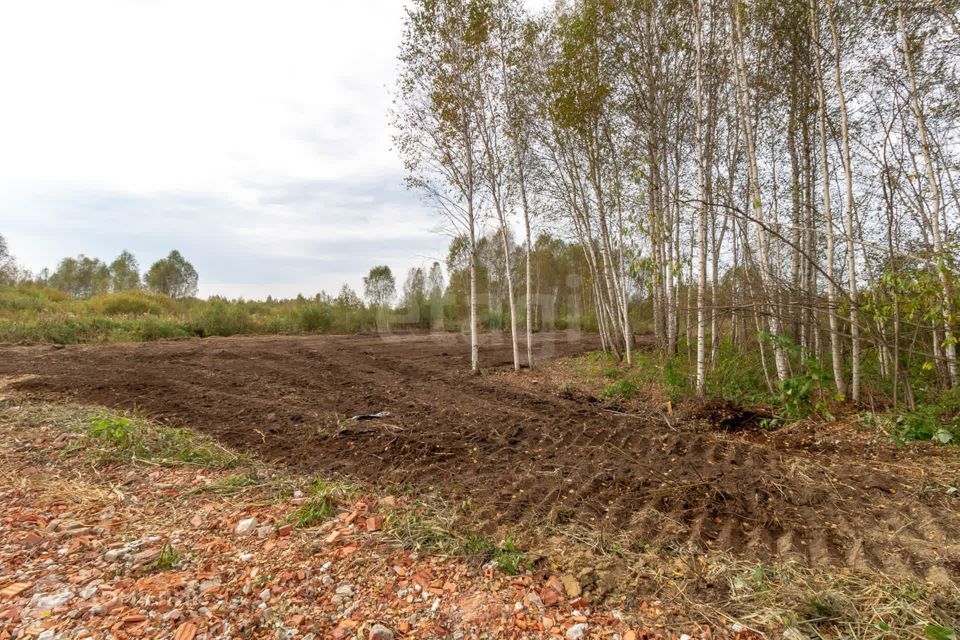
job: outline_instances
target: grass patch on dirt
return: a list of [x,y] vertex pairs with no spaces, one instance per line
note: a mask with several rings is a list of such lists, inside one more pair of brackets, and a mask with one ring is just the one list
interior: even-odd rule
[[161,549],[159,556],[150,564],[150,568],[156,571],[166,571],[174,568],[182,561],[182,554],[168,541]]
[[238,494],[251,489],[260,488],[266,485],[257,477],[255,470],[251,469],[244,473],[234,473],[216,482],[195,489],[192,493],[212,493],[225,496]]
[[333,516],[335,512],[336,504],[328,498],[320,496],[314,496],[297,509],[290,514],[288,521],[298,528],[306,528],[324,521]]
[[454,509],[439,499],[418,501],[411,507],[390,507],[384,525],[384,537],[396,545],[420,551],[453,556],[457,555],[461,545],[456,529],[458,517]]
[[518,546],[511,534],[507,533],[500,542],[470,529],[462,517],[465,506],[455,507],[436,497],[423,497],[413,503],[390,509],[387,516],[384,529],[384,536],[398,546],[450,557],[468,559],[483,563],[490,563],[498,570],[509,575],[517,575],[530,566],[527,553]]
[[287,517],[287,521],[298,528],[307,528],[327,520],[336,514],[340,503],[358,495],[358,489],[351,484],[342,482],[333,482],[323,479],[316,479],[310,489],[309,495],[304,503]]
[[[248,456],[229,450],[212,439],[183,428],[161,425],[139,416],[111,411],[98,407],[30,399],[20,397],[3,399],[0,403],[0,423],[11,425],[18,429],[27,429],[48,424],[57,424],[63,427],[69,442],[63,449],[64,456],[83,452],[102,462],[125,462],[164,466],[194,466],[217,470],[236,468],[251,464],[252,460]],[[249,480],[238,477],[234,479],[238,486],[224,489],[236,489]]]
[[599,396],[606,399],[618,399],[629,400],[633,398],[637,395],[638,389],[637,384],[629,380],[619,380],[606,386],[599,392]]
[[163,465],[193,465],[207,468],[224,469],[238,466],[244,457],[225,448],[213,441],[185,429],[160,425],[135,417],[131,417],[109,412],[102,412],[86,418],[84,434],[95,444],[100,456],[106,460],[153,463]]

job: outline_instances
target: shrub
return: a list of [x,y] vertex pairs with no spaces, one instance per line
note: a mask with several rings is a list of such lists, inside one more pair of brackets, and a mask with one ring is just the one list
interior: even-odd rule
[[185,327],[171,320],[150,316],[146,316],[137,320],[132,332],[132,339],[140,341],[149,341],[180,338],[187,337],[191,334]]
[[0,310],[7,311],[40,311],[52,308],[71,299],[68,295],[58,290],[33,287],[5,287],[0,289]]
[[687,372],[683,362],[679,356],[674,356],[666,361],[663,366],[663,381],[668,391],[671,401],[675,402],[684,396],[692,393],[691,377]]
[[706,392],[710,395],[715,395],[724,399],[740,403],[767,403],[772,401],[765,380],[758,352],[741,353],[739,349],[728,342],[724,342],[719,345],[715,366],[708,370],[706,381]]
[[329,305],[315,304],[309,304],[300,308],[297,316],[299,329],[304,332],[324,332],[329,331],[333,323],[332,311]]
[[229,336],[246,333],[252,329],[252,325],[249,314],[242,304],[229,302],[219,298],[212,298],[201,309],[192,322],[192,326],[196,335],[203,337],[208,336]]
[[872,413],[862,414],[861,421],[868,425],[876,426],[887,432],[896,443],[902,444],[908,441],[932,441],[938,444],[960,444],[960,389],[952,389],[945,392],[936,400],[917,405],[916,410],[910,411],[892,412],[882,416]]
[[604,398],[609,399],[620,398],[618,399],[629,400],[636,396],[638,389],[637,385],[632,380],[619,380],[608,385],[602,389],[599,395]]
[[101,414],[90,418],[88,426],[88,434],[92,437],[102,440],[115,447],[123,449],[129,447],[133,438],[134,428],[132,421],[126,418]]
[[140,315],[145,314],[160,315],[175,309],[175,302],[167,297],[142,291],[126,291],[94,297],[89,302],[90,308],[107,315]]
[[25,327],[25,338],[34,341],[62,344],[74,344],[103,341],[113,332],[122,329],[123,325],[109,318],[96,317],[82,318],[59,314],[54,316],[46,316]]

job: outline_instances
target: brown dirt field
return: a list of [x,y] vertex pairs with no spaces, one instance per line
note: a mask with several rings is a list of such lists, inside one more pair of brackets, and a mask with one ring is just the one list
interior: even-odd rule
[[[346,475],[381,484],[401,484],[470,503],[473,521],[486,527],[574,523],[632,534],[638,542],[669,550],[722,550],[757,559],[795,559],[808,565],[866,569],[948,583],[960,573],[960,505],[936,479],[957,472],[956,455],[928,457],[908,451],[859,457],[844,449],[837,453],[754,435],[731,422],[731,407],[720,407],[721,421],[709,429],[712,410],[665,416],[654,408],[624,415],[570,393],[539,377],[537,371],[507,372],[510,345],[502,336],[484,335],[481,358],[497,375],[469,376],[467,343],[460,335],[272,337],[197,340],[117,345],[0,347],[0,376],[36,376],[10,384],[19,391],[138,411],[210,434],[230,445],[303,470]],[[598,347],[596,336],[561,332],[537,335],[536,349],[542,358],[574,354]],[[345,416],[389,410],[390,418],[353,423]]]

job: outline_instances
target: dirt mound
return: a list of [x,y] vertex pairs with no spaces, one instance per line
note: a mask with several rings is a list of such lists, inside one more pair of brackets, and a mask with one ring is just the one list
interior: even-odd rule
[[732,433],[761,429],[765,428],[766,421],[773,417],[770,413],[754,409],[746,408],[732,401],[718,398],[700,399],[691,399],[684,404],[680,413],[682,421],[699,423],[709,430],[717,430]]
[[[311,471],[347,474],[375,482],[402,483],[436,490],[467,505],[478,526],[512,526],[570,522],[628,532],[640,542],[665,547],[729,550],[753,558],[793,558],[814,565],[844,565],[944,580],[960,558],[955,499],[943,492],[930,492],[923,464],[839,457],[749,440],[744,432],[757,418],[736,407],[706,403],[683,421],[657,413],[623,415],[534,384],[510,385],[512,373],[478,378],[467,374],[468,349],[463,337],[447,334],[439,336],[333,337],[214,339],[145,344],[71,347],[61,350],[15,347],[0,349],[0,375],[38,374],[13,386],[24,391],[65,394],[87,402],[139,410],[213,435],[234,446]],[[577,333],[538,334],[539,357],[566,355],[597,347],[596,337]],[[510,362],[510,344],[499,336],[485,336],[480,355],[489,367]],[[388,411],[382,418],[349,425],[348,416]]]

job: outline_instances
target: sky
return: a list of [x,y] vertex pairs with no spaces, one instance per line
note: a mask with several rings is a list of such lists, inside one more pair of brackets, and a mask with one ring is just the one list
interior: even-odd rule
[[[362,277],[373,265],[388,264],[401,284],[408,268],[444,259],[448,238],[437,232],[441,219],[403,185],[403,166],[391,145],[389,112],[404,12],[402,0],[84,0],[0,2],[0,230],[20,264],[33,271],[55,266],[62,257],[83,254],[109,261],[125,249],[135,253],[143,270],[173,249],[178,249],[200,272],[200,295],[255,298],[335,293],[345,281],[359,291]],[[548,0],[528,0],[531,8],[539,9]]]

